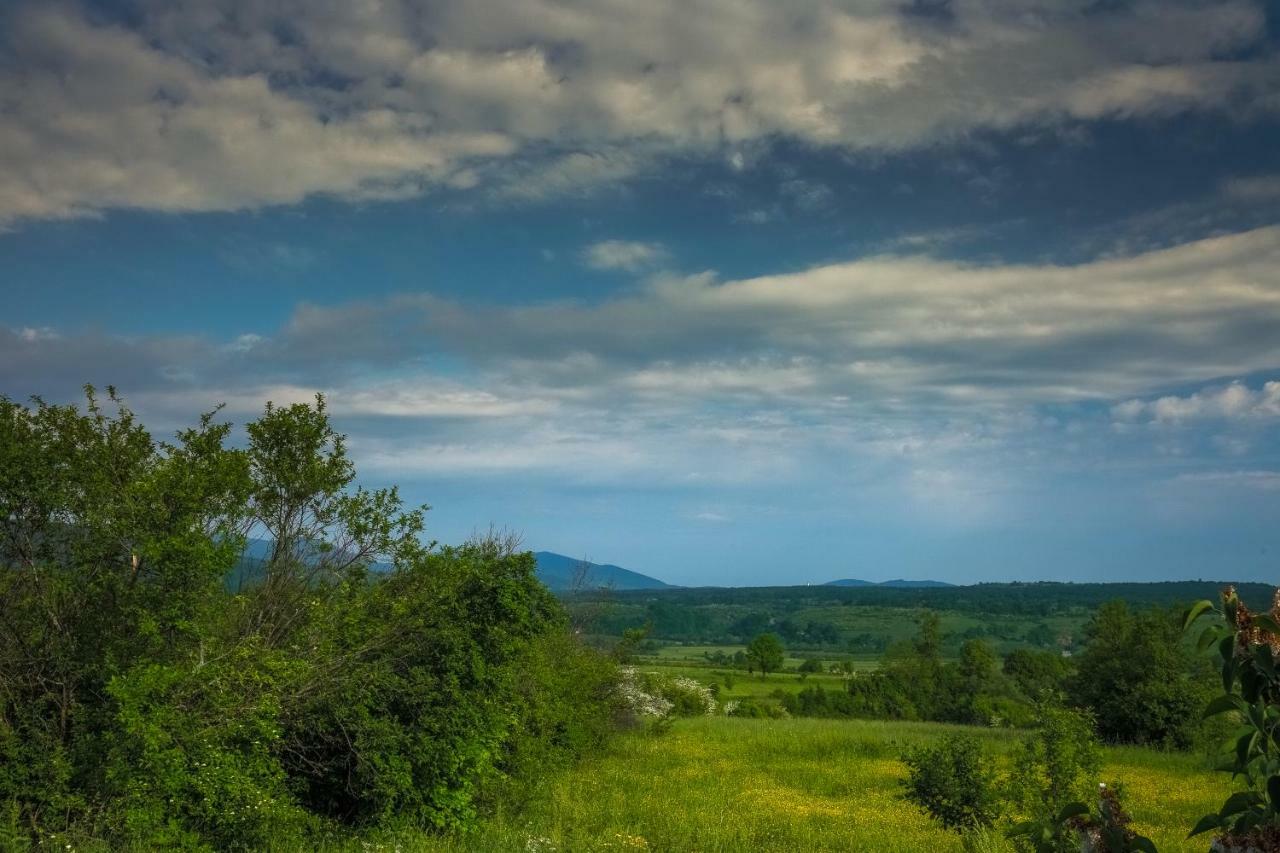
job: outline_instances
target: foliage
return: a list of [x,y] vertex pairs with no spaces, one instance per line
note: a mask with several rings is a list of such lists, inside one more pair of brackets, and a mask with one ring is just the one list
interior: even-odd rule
[[[1193,835],[1218,829],[1223,848],[1237,842],[1245,850],[1252,836],[1270,835],[1272,844],[1280,834],[1280,670],[1277,666],[1277,654],[1280,650],[1280,589],[1276,592],[1270,612],[1253,614],[1232,587],[1222,592],[1220,609],[1205,600],[1190,607],[1183,621],[1187,629],[1207,614],[1218,617],[1200,631],[1197,643],[1200,649],[1215,648],[1219,660],[1223,693],[1209,703],[1204,715],[1231,714],[1240,724],[1232,737],[1226,762],[1221,768],[1244,783],[1244,789],[1229,796],[1216,813],[1207,814],[1194,826]],[[1279,849],[1280,845],[1268,846],[1257,849]]]
[[823,664],[821,660],[813,657],[808,657],[802,661],[798,668],[798,671],[802,678],[814,673],[819,673],[823,672]]
[[1022,694],[1035,701],[1055,701],[1064,695],[1067,688],[1068,681],[1073,672],[1072,659],[1064,657],[1056,651],[1025,649],[1016,649],[1005,656],[1002,671]]
[[1076,819],[1076,826],[1083,840],[1082,848],[1091,853],[1157,853],[1153,842],[1132,829],[1132,819],[1122,804],[1122,787],[1119,783],[1099,784],[1097,814],[1083,815]]
[[1186,749],[1198,740],[1202,728],[1200,710],[1213,694],[1209,676],[1180,641],[1182,631],[1177,616],[1170,611],[1154,610],[1135,614],[1124,601],[1112,601],[1101,606],[1087,628],[1088,643],[1076,659],[1077,673],[1069,682],[1069,694],[1076,704],[1092,709],[1100,736],[1106,741],[1145,744]]
[[965,735],[949,735],[935,744],[910,749],[902,759],[908,770],[908,777],[904,782],[906,798],[921,808],[949,829],[960,830],[990,826],[997,816],[997,797],[994,771],[976,739]]
[[[89,388],[86,408],[0,401],[0,831],[9,847],[57,835],[137,848],[261,849],[280,836],[311,839],[341,826],[468,827],[512,779],[542,774],[602,742],[615,718],[614,665],[576,644],[561,606],[534,577],[534,560],[511,539],[490,536],[453,549],[422,544],[424,508],[405,508],[395,489],[358,489],[343,437],[330,426],[323,397],[312,405],[272,406],[246,427],[247,447],[229,447],[230,426],[211,413],[172,443],[155,442],[109,389],[110,415]],[[269,554],[236,584],[227,584],[251,533],[268,536]]]
[[1060,707],[1042,706],[1039,711],[1038,728],[1014,750],[1006,795],[1013,808],[1028,819],[1015,827],[1011,834],[1028,849],[1041,853],[1068,853],[1079,848],[1075,828],[1067,820],[1087,812],[1088,808],[1080,804],[1092,798],[1101,764],[1101,750],[1095,735],[1092,719],[1085,713]]
[[748,663],[748,668],[758,670],[762,676],[767,676],[768,672],[780,670],[784,660],[785,650],[777,636],[771,633],[762,633],[754,638],[748,645],[746,651]]

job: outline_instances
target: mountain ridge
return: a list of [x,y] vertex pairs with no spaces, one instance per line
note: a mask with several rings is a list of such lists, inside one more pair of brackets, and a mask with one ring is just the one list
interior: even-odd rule
[[[548,551],[539,551],[534,554],[538,564],[537,574],[540,580],[552,591],[571,591],[575,589],[594,589],[605,587],[622,590],[667,589],[675,587],[656,578],[611,564],[598,564]],[[581,571],[585,565],[586,572]]]

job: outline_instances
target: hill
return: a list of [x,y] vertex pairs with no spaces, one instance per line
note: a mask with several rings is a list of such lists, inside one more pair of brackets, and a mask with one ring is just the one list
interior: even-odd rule
[[[538,577],[552,591],[567,591],[579,586],[584,590],[597,589],[603,587],[619,590],[640,590],[673,589],[671,585],[646,575],[609,564],[597,564],[546,551],[535,552],[538,565]],[[579,585],[579,573],[585,567],[585,577]]]

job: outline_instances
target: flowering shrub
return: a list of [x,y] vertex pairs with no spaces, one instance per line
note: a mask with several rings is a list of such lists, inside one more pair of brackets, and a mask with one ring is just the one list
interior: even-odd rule
[[691,678],[680,676],[671,678],[655,673],[640,673],[633,667],[621,667],[618,689],[619,697],[637,722],[644,724],[660,723],[676,716],[712,716],[717,712],[718,704],[711,688]]
[[674,707],[674,703],[651,690],[634,667],[624,666],[619,668],[619,680],[617,686],[617,694],[625,713],[629,714],[633,723],[647,727],[661,727],[669,723]]
[[1188,628],[1202,617],[1210,614],[1220,617],[1201,631],[1197,645],[1203,650],[1214,646],[1221,663],[1223,694],[1209,704],[1204,715],[1236,714],[1241,722],[1224,769],[1243,781],[1246,788],[1231,795],[1217,813],[1208,814],[1197,823],[1191,835],[1216,830],[1220,831],[1214,849],[1226,851],[1239,850],[1280,851],[1280,665],[1280,590],[1276,591],[1270,613],[1252,614],[1231,586],[1222,593],[1220,610],[1208,601],[1201,601],[1188,610],[1183,627]]
[[664,695],[674,704],[675,712],[681,716],[713,716],[717,708],[717,703],[710,688],[693,679],[681,676],[673,678],[663,689]]

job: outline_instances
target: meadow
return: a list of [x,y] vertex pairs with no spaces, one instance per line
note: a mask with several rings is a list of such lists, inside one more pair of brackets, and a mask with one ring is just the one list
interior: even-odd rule
[[[962,841],[901,799],[899,781],[906,773],[898,758],[905,747],[938,738],[948,731],[967,731],[983,739],[991,749],[1003,753],[1013,740],[1008,731],[917,723],[799,719],[759,720],[710,717],[678,720],[670,731],[660,735],[634,733],[622,737],[606,752],[554,777],[522,810],[497,815],[468,836],[391,835],[334,845],[333,850],[534,851],[573,853],[632,850],[673,851],[883,851],[887,853],[962,853]],[[1209,770],[1205,759],[1192,755],[1118,746],[1105,749],[1104,779],[1123,781],[1137,829],[1151,837],[1163,853],[1203,853],[1209,844],[1203,838],[1186,840],[1188,829],[1202,814],[1216,809],[1230,788],[1225,776]]]

